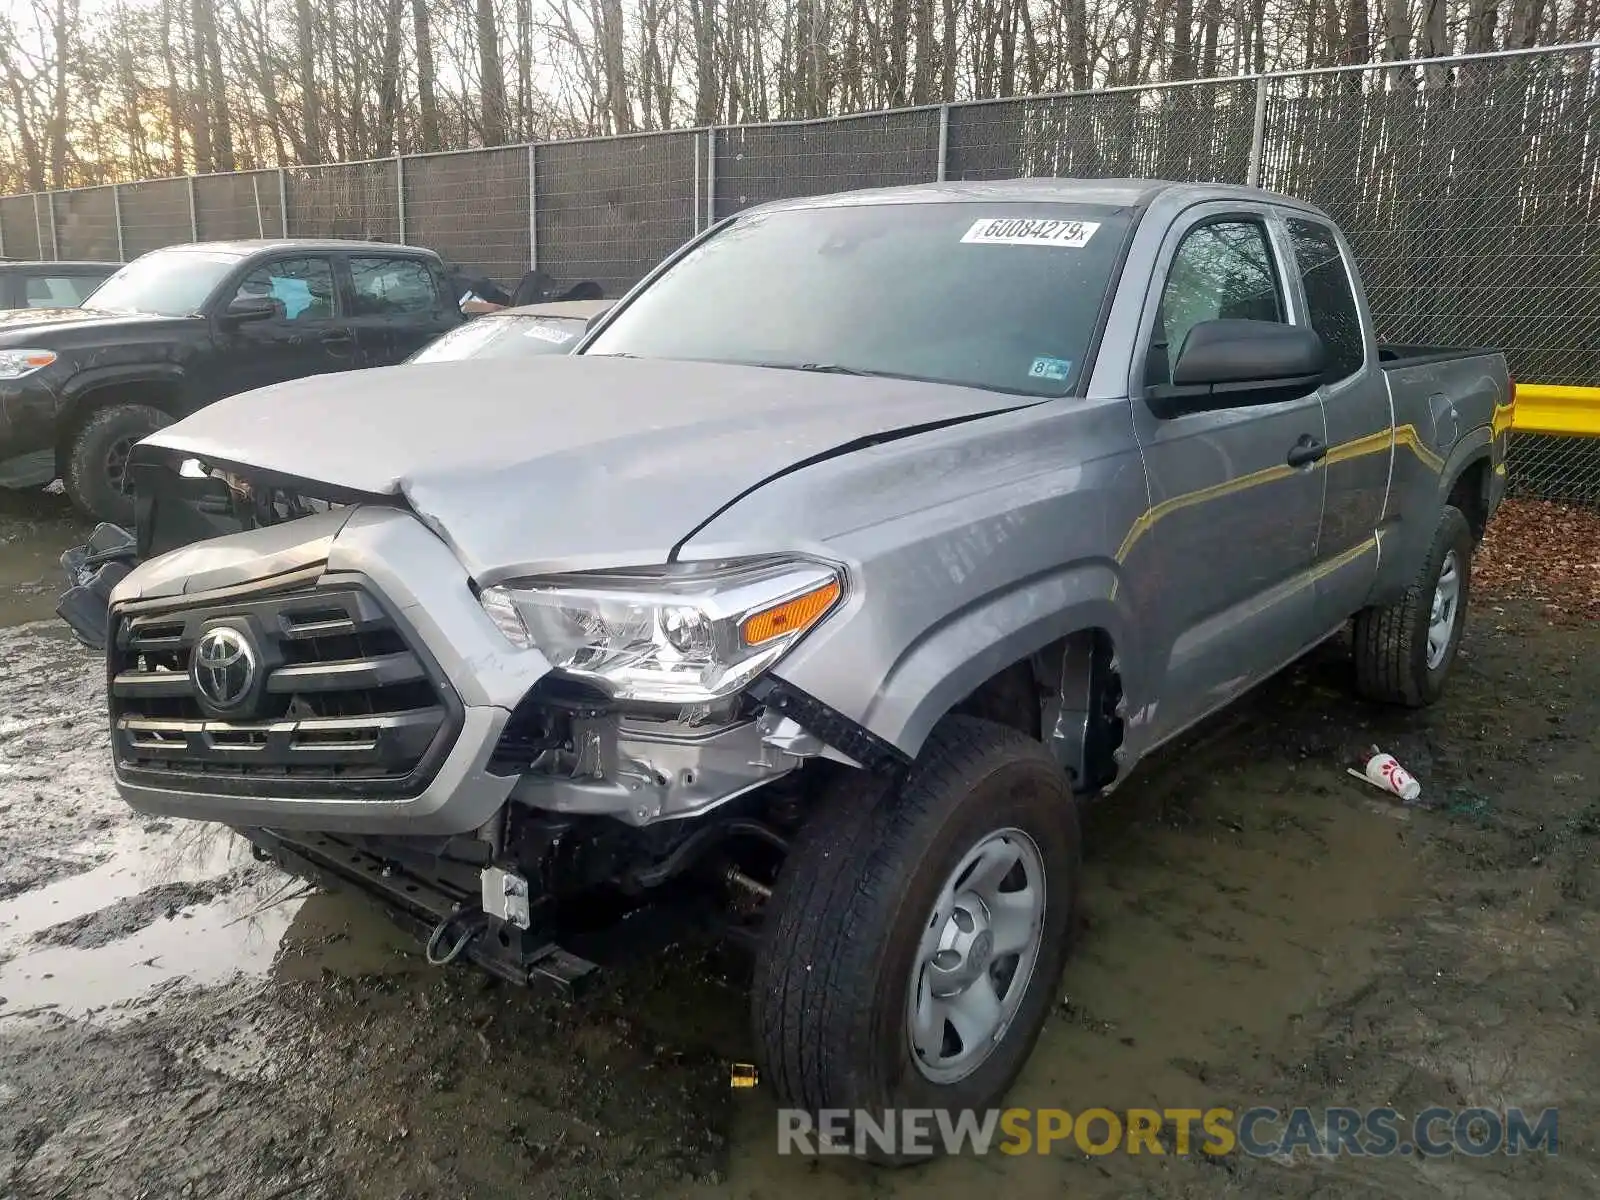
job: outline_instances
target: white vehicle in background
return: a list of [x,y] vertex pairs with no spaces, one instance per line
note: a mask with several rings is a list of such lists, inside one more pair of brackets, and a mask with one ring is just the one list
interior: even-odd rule
[[572,352],[593,320],[608,310],[616,301],[608,299],[551,302],[503,309],[477,317],[467,323],[449,331],[412,356],[408,361],[414,363],[489,358],[511,358]]

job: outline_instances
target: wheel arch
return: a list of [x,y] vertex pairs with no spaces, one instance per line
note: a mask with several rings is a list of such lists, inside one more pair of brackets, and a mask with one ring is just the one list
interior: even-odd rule
[[84,372],[71,382],[57,424],[55,450],[55,467],[58,478],[63,476],[73,444],[84,424],[93,413],[116,404],[144,405],[161,410],[174,418],[181,416],[180,401],[184,373],[180,367],[142,365],[137,367],[98,369]]
[[1453,457],[1445,477],[1447,484],[1444,502],[1459,509],[1467,519],[1475,542],[1481,542],[1485,534],[1490,512],[1490,491],[1493,478],[1493,470],[1490,443],[1486,441],[1470,450],[1458,461]]
[[[870,731],[914,759],[936,724],[946,715],[960,713],[998,721],[1047,743],[1064,765],[1084,779],[1084,738],[1062,732],[1061,714],[1084,711],[1091,671],[1115,671],[1121,689],[1137,691],[1141,677],[1133,652],[1133,617],[1119,594],[1117,573],[1110,563],[1093,563],[1055,572],[991,596],[951,615],[913,641],[886,675],[863,722]],[[1033,705],[1022,703],[1031,688]]]

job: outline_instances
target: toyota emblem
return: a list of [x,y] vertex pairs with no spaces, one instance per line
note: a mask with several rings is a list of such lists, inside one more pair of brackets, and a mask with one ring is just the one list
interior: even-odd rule
[[255,685],[258,667],[257,653],[242,630],[227,626],[219,626],[206,631],[196,644],[191,671],[194,684],[202,698],[217,709],[228,709],[238,706],[250,696]]

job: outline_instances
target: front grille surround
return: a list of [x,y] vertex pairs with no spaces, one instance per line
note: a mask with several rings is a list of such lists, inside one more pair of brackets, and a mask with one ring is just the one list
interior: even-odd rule
[[[419,795],[435,777],[462,729],[463,709],[458,695],[421,640],[363,575],[322,573],[316,568],[274,581],[186,597],[126,603],[113,610],[107,651],[108,693],[115,764],[119,777],[128,783],[179,791],[292,798],[392,798]],[[189,668],[194,646],[206,630],[220,624],[247,630],[260,656],[261,681],[239,713],[220,711],[197,692]]]

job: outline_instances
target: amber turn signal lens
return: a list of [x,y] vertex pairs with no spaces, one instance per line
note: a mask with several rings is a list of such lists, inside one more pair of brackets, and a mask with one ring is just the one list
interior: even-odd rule
[[815,590],[748,617],[740,628],[746,645],[755,646],[804,629],[819,620],[841,596],[841,587],[836,579]]

